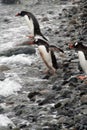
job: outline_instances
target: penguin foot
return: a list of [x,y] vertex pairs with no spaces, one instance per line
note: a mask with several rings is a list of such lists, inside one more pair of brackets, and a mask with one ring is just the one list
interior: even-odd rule
[[42,71],[44,75],[45,74],[49,74],[49,70],[47,69]]
[[49,69],[49,73],[52,75],[53,75],[57,72],[56,71],[55,69],[51,69],[50,71]]
[[34,39],[34,37],[35,36],[31,35],[26,36],[31,39]]
[[87,76],[77,76],[78,79],[85,80],[87,77]]

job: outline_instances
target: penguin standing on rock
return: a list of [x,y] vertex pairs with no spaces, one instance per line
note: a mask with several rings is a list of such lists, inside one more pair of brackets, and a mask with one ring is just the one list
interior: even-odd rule
[[77,42],[73,44],[70,44],[69,47],[70,49],[75,48],[75,49],[78,53],[78,54],[80,65],[85,73],[86,75],[86,76],[78,76],[78,78],[82,79],[80,80],[85,80],[83,79],[87,78],[87,50],[87,46],[83,45],[82,42]]

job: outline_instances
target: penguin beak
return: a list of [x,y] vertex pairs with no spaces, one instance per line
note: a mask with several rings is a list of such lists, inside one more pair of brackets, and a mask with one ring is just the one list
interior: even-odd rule
[[19,13],[14,16],[19,16],[20,14]]
[[74,48],[73,44],[69,44],[69,48],[71,49]]
[[34,39],[34,36],[31,35],[26,37],[29,37],[27,38]]

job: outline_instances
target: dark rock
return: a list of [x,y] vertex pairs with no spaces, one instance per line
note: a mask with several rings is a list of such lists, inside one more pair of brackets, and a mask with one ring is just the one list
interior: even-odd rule
[[5,74],[1,72],[0,73],[0,79],[2,82],[5,78]]
[[62,84],[58,85],[53,85],[52,90],[61,91],[62,87],[61,86]]
[[45,22],[43,21],[48,21],[50,20],[46,17],[45,17],[40,21]]
[[63,103],[59,102],[55,104],[55,108],[59,108],[63,105],[61,104]]
[[75,128],[78,130],[87,130],[87,116],[83,116],[85,117],[80,117],[79,121],[78,119],[77,122],[75,125]]
[[[10,70],[10,68],[8,66],[4,65],[0,65],[0,72],[2,72]],[[5,75],[2,73],[3,76],[2,77]],[[0,77],[1,77],[1,76],[0,75]]]
[[40,92],[35,92],[37,91],[33,92],[32,92],[28,94],[28,98],[30,99],[37,95],[40,95]]
[[73,92],[67,89],[61,91],[61,96],[65,98],[70,98],[72,93]]
[[6,18],[3,20],[3,22],[8,23],[10,23],[10,19]]
[[27,124],[20,124],[20,129],[26,128],[27,126]]
[[52,76],[49,74],[46,75],[41,78],[43,79],[47,79],[47,80]]
[[36,50],[32,47],[27,47],[29,46],[25,47],[27,46],[23,47],[25,46],[21,47],[22,46],[19,47],[10,49],[6,51],[0,52],[0,56],[9,56],[21,54],[31,54],[29,55],[34,54],[35,54]]
[[20,130],[20,128],[13,128],[15,129],[11,129],[14,130]]
[[24,111],[25,107],[25,105],[19,105],[14,108],[15,114],[16,116],[20,116]]
[[1,106],[0,109],[0,114],[4,113],[4,110]]
[[20,3],[20,0],[1,0],[2,3],[7,4],[13,4]]
[[52,93],[48,95],[45,99],[38,103],[38,105],[42,105],[46,104],[53,103],[53,102],[55,98],[55,94],[53,93],[52,95]]
[[80,99],[82,103],[87,103],[87,95],[85,94],[86,95],[82,95],[81,99]]

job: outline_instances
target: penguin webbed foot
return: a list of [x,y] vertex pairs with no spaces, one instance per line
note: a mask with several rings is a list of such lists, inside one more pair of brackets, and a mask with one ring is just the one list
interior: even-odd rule
[[44,75],[45,74],[49,74],[49,70],[47,69],[45,70],[43,70]]
[[87,79],[87,76],[83,76],[81,75],[76,77],[79,78],[77,79],[83,80]]
[[54,75],[56,72],[53,68],[52,70],[50,69],[47,70],[46,71],[45,69],[44,74]]

